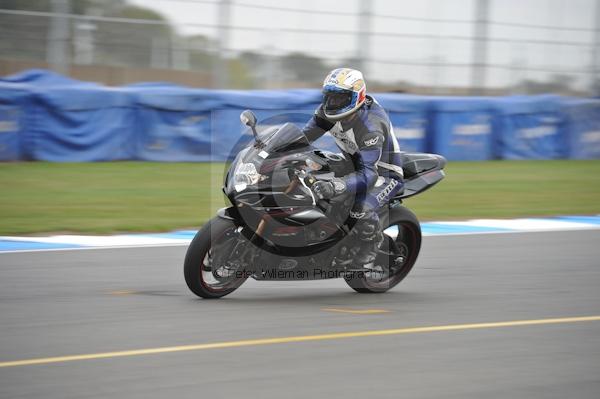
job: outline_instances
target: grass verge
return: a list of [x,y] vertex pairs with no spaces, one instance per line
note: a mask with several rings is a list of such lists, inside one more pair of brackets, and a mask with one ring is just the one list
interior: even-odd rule
[[[212,216],[217,209],[225,205],[221,190],[225,165],[201,163],[155,163],[131,162],[68,164],[35,162],[31,163],[0,163],[0,235],[43,233],[47,232],[102,233],[137,231],[165,231],[180,228],[196,228]],[[570,214],[600,214],[600,160],[587,161],[522,161],[450,162],[446,169],[447,178],[431,190],[405,202],[422,220],[448,220],[486,217],[497,218]]]

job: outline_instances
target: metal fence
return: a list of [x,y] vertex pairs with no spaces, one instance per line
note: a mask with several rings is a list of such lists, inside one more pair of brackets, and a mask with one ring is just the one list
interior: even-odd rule
[[[127,3],[122,0],[0,0],[0,59],[46,60],[54,70],[68,73],[71,65],[101,65],[162,70],[203,72],[209,74],[210,86],[224,88],[269,88],[317,85],[329,68],[342,64],[361,68],[375,89],[438,94],[491,94],[553,92],[569,94],[600,95],[600,0],[457,0],[453,1],[431,0],[427,2],[358,0],[343,3],[310,1],[284,3],[265,3],[228,0],[161,0]],[[161,11],[171,19],[162,18]]]

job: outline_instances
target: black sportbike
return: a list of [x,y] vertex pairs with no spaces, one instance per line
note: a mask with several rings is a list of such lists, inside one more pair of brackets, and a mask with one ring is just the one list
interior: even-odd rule
[[233,292],[249,277],[259,280],[305,280],[343,277],[350,287],[361,293],[382,293],[395,286],[407,275],[415,263],[421,247],[421,233],[419,221],[411,211],[402,205],[404,199],[425,191],[443,179],[446,160],[440,155],[417,153],[403,153],[405,188],[384,207],[379,215],[382,229],[375,261],[367,266],[351,262],[357,251],[356,238],[348,224],[350,210],[354,202],[354,195],[340,196],[328,201],[317,199],[309,187],[316,180],[343,176],[353,171],[353,164],[341,154],[321,150],[312,146],[299,128],[291,123],[270,127],[258,134],[256,128],[256,118],[251,111],[245,111],[240,115],[241,121],[252,129],[254,141],[237,154],[226,175],[223,190],[233,206],[222,209],[200,229],[188,248],[184,265],[185,280],[191,291],[202,298],[219,298]]

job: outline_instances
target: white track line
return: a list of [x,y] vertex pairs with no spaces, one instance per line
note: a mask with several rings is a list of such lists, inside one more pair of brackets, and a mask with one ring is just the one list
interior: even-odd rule
[[[24,249],[0,251],[0,255],[5,254],[17,253],[40,252],[74,251],[89,250],[116,249],[151,248],[188,246],[191,240],[187,240],[179,239],[178,242],[166,243],[127,245],[87,246],[71,248],[53,248],[31,249]],[[423,237],[444,237],[461,236],[482,235],[505,234],[523,234],[531,233],[535,234],[544,233],[569,232],[580,231],[600,230],[600,225],[589,225],[584,227],[572,227],[560,229],[554,229],[550,230],[540,229],[506,231],[482,231],[442,233],[423,233]]]

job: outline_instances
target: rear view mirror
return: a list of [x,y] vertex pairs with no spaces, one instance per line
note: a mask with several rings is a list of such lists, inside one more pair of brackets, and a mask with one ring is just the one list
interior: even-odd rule
[[250,110],[244,110],[240,115],[240,119],[243,124],[252,128],[256,127],[257,120],[255,114]]
[[253,133],[254,138],[256,143],[259,144],[261,143],[259,139],[258,138],[258,134],[256,130],[257,119],[254,113],[250,110],[244,110],[240,115],[240,119],[243,124],[250,127]]

